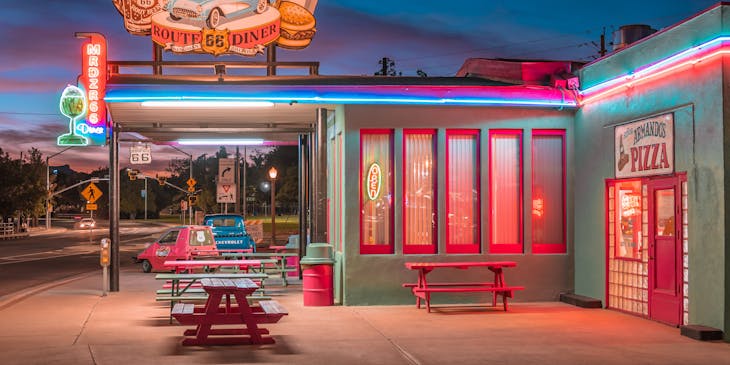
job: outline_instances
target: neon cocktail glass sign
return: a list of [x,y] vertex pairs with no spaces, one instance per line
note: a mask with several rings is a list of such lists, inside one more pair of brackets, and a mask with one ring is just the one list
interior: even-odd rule
[[57,139],[57,144],[61,146],[83,146],[88,144],[88,140],[84,137],[76,134],[76,120],[86,112],[86,100],[83,91],[79,88],[69,84],[63,91],[60,99],[59,108],[62,114],[70,119],[69,124],[69,133],[61,135]]
[[[76,36],[89,39],[82,46],[82,71],[78,79],[78,87],[73,87],[73,91],[64,92],[61,99],[61,109],[62,113],[72,119],[72,129],[69,134],[58,137],[58,145],[71,145],[75,146],[94,145],[106,145],[107,114],[104,100],[107,77],[107,50],[105,37],[97,33],[77,33]],[[83,111],[77,115],[71,116],[67,114],[68,110],[64,111],[64,100],[67,100],[66,104],[82,100],[84,105]],[[81,94],[81,100],[75,95]]]
[[378,163],[374,163],[369,166],[367,177],[367,192],[369,200],[375,200],[379,196],[382,184],[382,171]]

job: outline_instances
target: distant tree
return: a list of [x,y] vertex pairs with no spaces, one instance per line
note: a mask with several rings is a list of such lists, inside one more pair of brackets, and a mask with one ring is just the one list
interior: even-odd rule
[[375,76],[401,76],[402,74],[401,72],[397,72],[395,68],[395,61],[387,57],[383,57],[378,63],[380,66],[380,70],[374,73]]

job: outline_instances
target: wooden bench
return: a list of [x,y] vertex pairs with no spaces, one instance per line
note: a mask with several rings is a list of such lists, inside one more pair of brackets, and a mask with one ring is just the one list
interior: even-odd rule
[[[526,289],[521,286],[507,286],[505,282],[503,268],[516,266],[515,262],[478,262],[432,262],[406,263],[406,268],[418,271],[418,283],[404,283],[402,286],[410,289],[416,298],[416,307],[420,308],[422,298],[426,303],[427,311],[430,312],[431,306],[431,293],[464,293],[487,292],[492,293],[492,306],[497,306],[497,296],[502,296],[503,306],[504,310],[508,311],[508,302],[507,298],[512,298],[515,291]],[[426,275],[435,269],[442,268],[452,268],[464,270],[471,267],[485,267],[494,273],[494,280],[491,282],[427,282]]]

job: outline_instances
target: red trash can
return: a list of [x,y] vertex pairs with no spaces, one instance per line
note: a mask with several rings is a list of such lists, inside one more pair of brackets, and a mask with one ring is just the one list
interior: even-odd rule
[[303,298],[304,306],[330,306],[334,304],[333,287],[333,266],[334,262],[331,257],[332,249],[332,245],[321,243],[314,243],[307,246],[307,255],[299,262],[302,268],[303,286]]

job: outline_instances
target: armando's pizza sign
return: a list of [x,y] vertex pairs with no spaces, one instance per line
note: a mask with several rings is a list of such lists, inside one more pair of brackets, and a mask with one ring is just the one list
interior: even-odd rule
[[670,113],[615,127],[615,168],[616,178],[621,178],[668,174],[673,173],[674,167],[673,144],[674,140],[673,125],[673,114]]
[[316,6],[316,0],[293,0],[289,1],[275,0],[113,0],[114,5],[124,18],[125,28],[131,33],[137,35],[150,35],[154,43],[162,46],[167,50],[178,53],[208,53],[216,56],[224,54],[236,54],[248,56],[254,56],[262,53],[266,46],[273,44],[283,48],[298,49],[307,47],[316,33],[313,11]]

